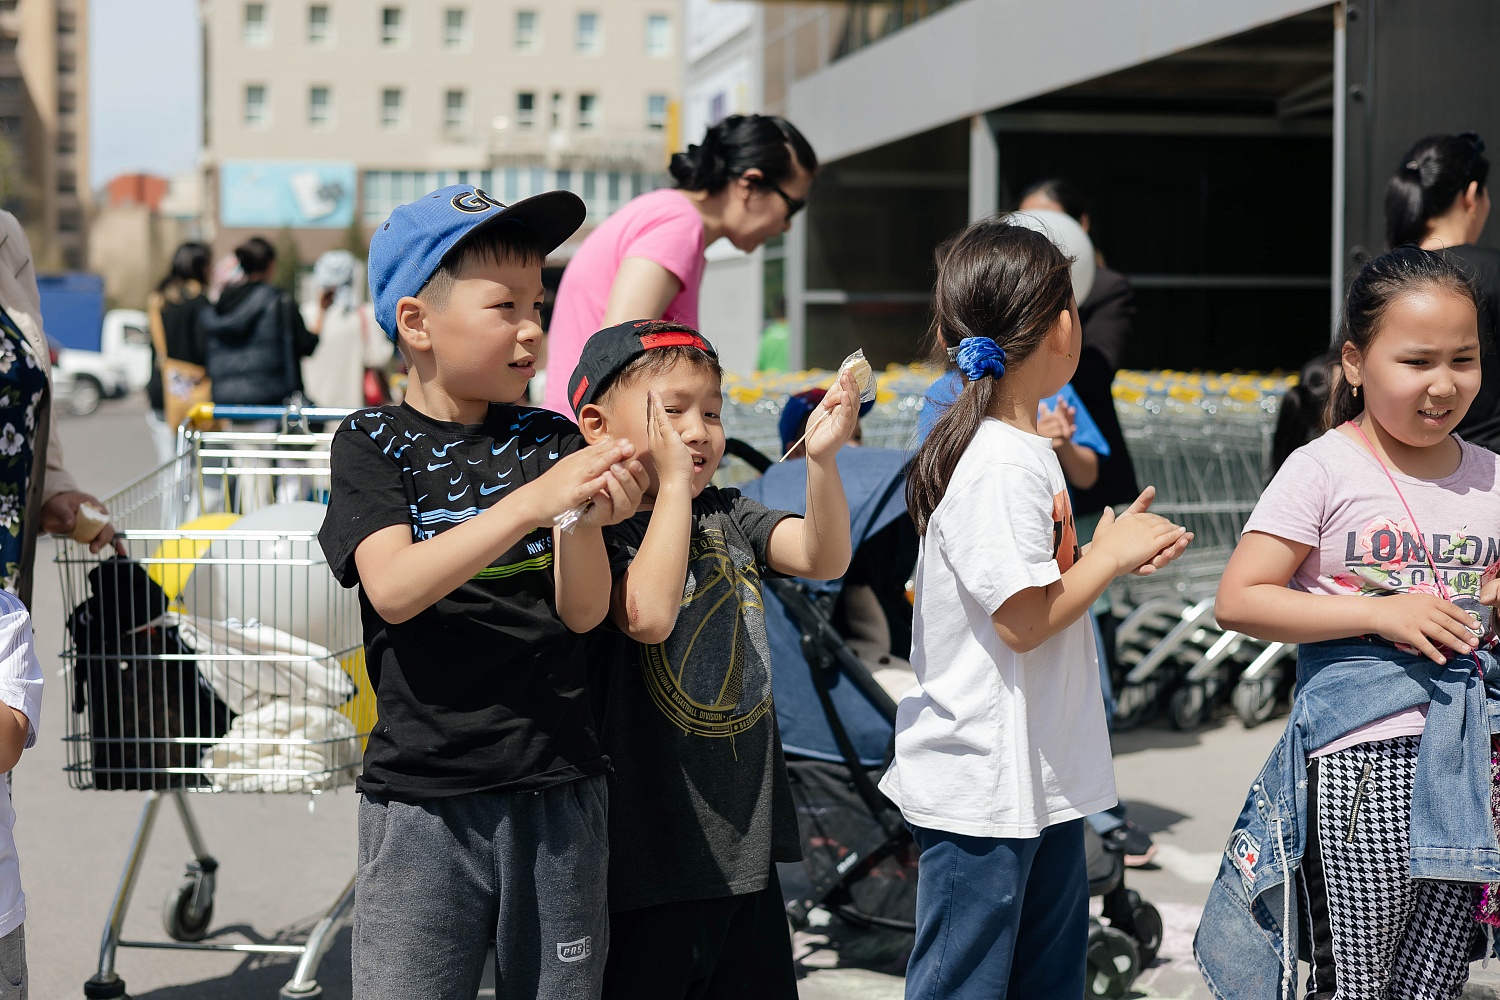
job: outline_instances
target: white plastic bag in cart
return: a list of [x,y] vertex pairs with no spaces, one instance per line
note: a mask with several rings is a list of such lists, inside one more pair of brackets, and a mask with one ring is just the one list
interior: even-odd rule
[[[232,619],[221,621],[189,615],[168,614],[167,621],[177,624],[181,641],[198,656],[198,670],[230,710],[239,715],[251,713],[275,700],[332,708],[346,703],[356,692],[354,681],[326,648],[258,622],[242,623]],[[271,656],[264,660],[235,659],[241,655]]]
[[237,717],[224,737],[203,754],[201,765],[206,770],[234,770],[248,773],[209,774],[214,788],[219,791],[302,792],[322,791],[352,779],[352,766],[361,759],[360,749],[352,723],[335,709],[277,699],[250,713]]

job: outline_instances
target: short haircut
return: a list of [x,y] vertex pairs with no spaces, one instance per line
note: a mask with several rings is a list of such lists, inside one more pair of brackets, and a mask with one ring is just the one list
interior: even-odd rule
[[460,273],[468,266],[481,261],[498,265],[509,263],[540,267],[545,261],[549,250],[530,229],[512,222],[501,221],[484,227],[462,241],[447,254],[416,295],[425,303],[436,310],[444,308]]
[[233,251],[243,272],[247,274],[257,274],[266,272],[277,257],[272,245],[262,237],[255,236],[248,239]]
[[[685,362],[711,374],[717,384],[722,384],[722,368],[718,358],[696,347],[683,345],[649,349],[634,358],[622,368],[605,379],[593,399],[594,405],[603,405],[611,394],[622,385],[648,379],[657,379],[671,371],[680,362]],[[697,335],[698,331],[688,325],[666,321],[657,321],[641,327],[638,332],[643,336],[665,333],[687,333]]]

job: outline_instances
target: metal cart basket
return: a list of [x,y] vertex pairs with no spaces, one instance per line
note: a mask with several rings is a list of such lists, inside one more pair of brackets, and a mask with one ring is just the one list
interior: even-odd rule
[[[72,705],[64,735],[69,786],[79,790],[144,790],[145,802],[103,932],[98,971],[83,987],[86,998],[124,998],[126,985],[113,968],[118,947],[299,955],[294,975],[280,990],[281,998],[318,996],[317,966],[353,903],[353,879],[302,944],[208,943],[218,865],[204,843],[190,808],[191,795],[234,792],[319,793],[353,781],[374,716],[374,695],[365,673],[357,597],[334,582],[316,538],[328,489],[331,430],[347,411],[201,406],[179,434],[179,455],[105,500],[128,557],[63,540],[57,557],[68,624],[63,655]],[[168,941],[121,940],[121,928],[162,801],[173,803],[194,854],[163,914]]]

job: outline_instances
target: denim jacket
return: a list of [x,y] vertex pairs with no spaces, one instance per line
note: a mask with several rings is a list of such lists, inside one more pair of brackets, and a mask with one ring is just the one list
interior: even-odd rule
[[1308,830],[1306,765],[1308,753],[1364,725],[1401,710],[1426,703],[1429,707],[1415,774],[1411,813],[1411,876],[1417,878],[1481,882],[1500,882],[1500,848],[1490,810],[1490,734],[1496,730],[1499,702],[1490,694],[1500,676],[1500,663],[1488,652],[1477,653],[1487,683],[1481,683],[1474,656],[1455,658],[1445,666],[1365,639],[1301,644],[1298,655],[1298,689],[1286,731],[1253,784],[1231,834],[1193,945],[1198,966],[1214,996],[1222,1000],[1295,1000],[1298,923],[1294,874],[1301,864]]

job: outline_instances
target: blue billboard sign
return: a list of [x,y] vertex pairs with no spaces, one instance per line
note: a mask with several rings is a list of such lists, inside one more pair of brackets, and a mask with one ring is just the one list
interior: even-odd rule
[[354,218],[357,176],[355,163],[346,162],[225,161],[220,168],[220,224],[229,227],[252,228],[340,228],[348,226]]

